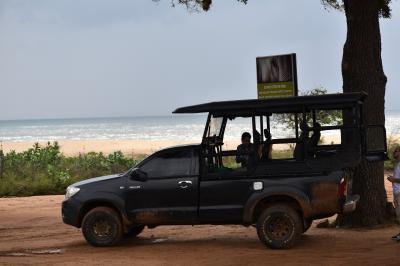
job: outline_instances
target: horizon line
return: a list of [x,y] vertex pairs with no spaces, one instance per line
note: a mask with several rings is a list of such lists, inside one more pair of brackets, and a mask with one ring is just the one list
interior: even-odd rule
[[24,121],[31,121],[50,120],[69,120],[90,119],[107,119],[112,118],[110,119],[121,118],[135,118],[144,117],[142,118],[149,117],[163,117],[184,116],[196,116],[203,115],[206,113],[180,114],[174,114],[170,113],[172,114],[149,115],[137,115],[117,116],[92,116],[72,117],[62,117],[54,118],[56,117],[46,118],[27,118],[7,119],[0,119],[0,122]]
[[[4,122],[23,121],[31,121],[50,120],[69,120],[90,119],[103,119],[130,118],[137,118],[144,117],[142,118],[151,117],[165,117],[186,116],[199,116],[204,115],[207,113],[203,113],[181,114],[174,114],[173,113],[169,114],[147,115],[137,115],[115,116],[93,116],[71,117],[62,117],[54,118],[56,117],[46,118],[28,118],[6,119],[0,119],[0,122]],[[391,112],[395,111],[400,112],[400,109],[388,109],[384,111],[386,112]]]

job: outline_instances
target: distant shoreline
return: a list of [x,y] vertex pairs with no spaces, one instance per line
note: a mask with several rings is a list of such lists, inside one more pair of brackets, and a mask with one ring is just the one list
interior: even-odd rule
[[[110,120],[121,119],[144,118],[168,118],[180,116],[183,117],[207,117],[207,114],[203,113],[185,114],[174,114],[170,113],[172,114],[156,115],[139,115],[117,116],[112,116],[106,117],[108,116],[90,117],[74,117],[56,118],[52,117],[46,118],[28,118],[6,119],[0,119],[0,123],[5,122],[5,123],[10,122],[28,122],[33,121],[31,122],[52,121],[63,121],[73,120],[71,121],[77,120],[75,121],[84,120]],[[400,110],[395,110],[392,112],[399,112],[400,114]]]

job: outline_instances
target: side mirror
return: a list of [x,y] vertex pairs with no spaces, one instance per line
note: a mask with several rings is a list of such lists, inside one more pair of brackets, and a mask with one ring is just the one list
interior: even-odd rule
[[130,178],[136,180],[141,181],[143,182],[147,180],[147,174],[139,169],[140,168],[136,168],[132,170],[130,174]]

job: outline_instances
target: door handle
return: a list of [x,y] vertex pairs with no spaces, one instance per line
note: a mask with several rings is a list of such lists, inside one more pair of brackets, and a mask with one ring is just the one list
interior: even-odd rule
[[179,181],[178,183],[179,187],[185,189],[189,187],[189,185],[192,185],[192,181],[188,180],[183,180],[185,181]]

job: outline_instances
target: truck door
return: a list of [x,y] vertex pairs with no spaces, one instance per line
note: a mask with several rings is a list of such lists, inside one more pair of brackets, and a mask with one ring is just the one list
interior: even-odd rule
[[207,180],[201,180],[200,185],[199,219],[203,223],[216,223],[220,222],[227,223],[240,223],[243,219],[244,206],[248,199],[254,191],[253,188],[253,182],[254,180],[246,178],[232,178],[228,179],[222,178],[209,179]]
[[197,153],[192,149],[172,149],[159,152],[151,156],[140,165],[139,172],[146,177],[144,179],[138,180],[134,175],[128,179],[126,187],[127,191],[127,195],[126,200],[127,212],[132,220],[137,223],[150,224],[164,224],[191,223],[197,219],[198,183],[198,158]]

